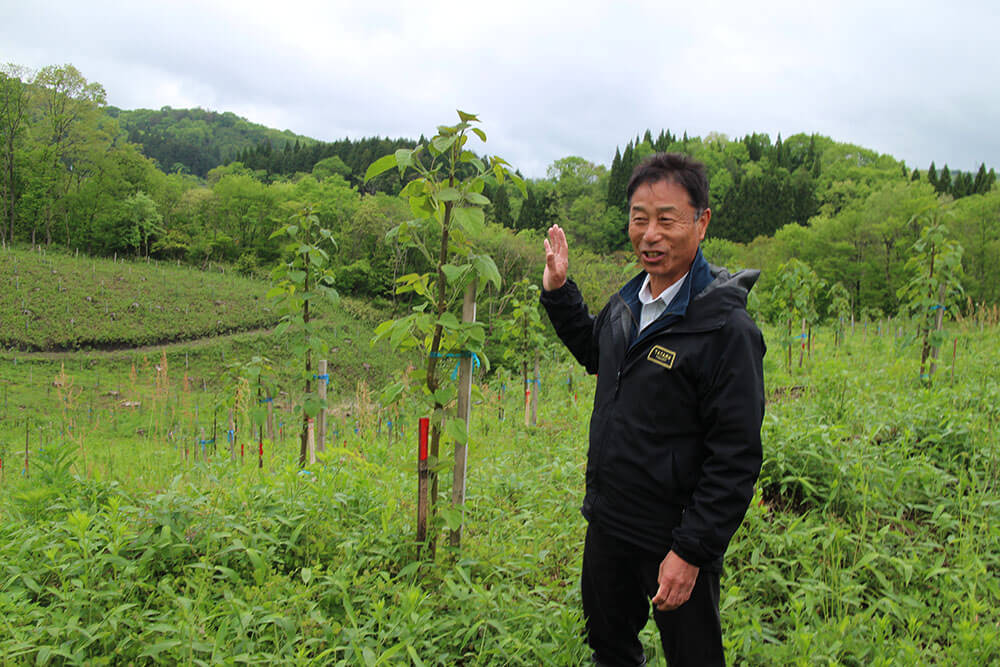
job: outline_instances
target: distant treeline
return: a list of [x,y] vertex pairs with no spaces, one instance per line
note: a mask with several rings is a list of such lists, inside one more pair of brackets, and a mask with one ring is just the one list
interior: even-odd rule
[[[146,255],[201,265],[211,261],[233,262],[245,272],[261,271],[279,259],[281,249],[269,235],[304,205],[310,205],[339,242],[336,260],[338,287],[357,296],[394,298],[394,278],[421,269],[422,256],[387,233],[413,214],[397,195],[402,185],[396,169],[365,185],[362,178],[369,164],[381,156],[425,141],[376,137],[323,142],[258,126],[230,113],[174,109],[123,111],[106,106],[104,90],[70,65],[47,67],[35,72],[10,64],[0,70],[0,242],[59,245],[96,255]],[[488,185],[484,193],[492,201],[480,242],[494,254],[506,280],[539,272],[540,233],[555,222],[567,229],[575,253],[593,253],[574,265],[575,274],[600,273],[598,293],[612,288],[621,272],[601,273],[592,262],[622,263],[626,249],[625,187],[635,163],[657,151],[684,151],[705,163],[709,173],[713,214],[704,249],[714,263],[762,268],[765,288],[779,265],[793,257],[805,261],[830,284],[841,282],[849,291],[855,311],[895,313],[899,305],[896,294],[926,213],[934,209],[964,249],[965,290],[972,300],[1000,301],[1000,195],[994,171],[982,165],[975,174],[937,167],[917,171],[890,156],[814,134],[797,134],[784,138],[755,133],[733,140],[721,134],[694,137],[665,130],[634,137],[616,150],[610,168],[573,155],[553,161],[544,178],[529,179],[525,195],[510,185]]]

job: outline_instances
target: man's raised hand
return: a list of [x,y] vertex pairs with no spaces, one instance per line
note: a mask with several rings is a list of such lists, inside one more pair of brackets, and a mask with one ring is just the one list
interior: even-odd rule
[[568,247],[565,233],[559,226],[554,224],[548,229],[548,238],[544,240],[544,244],[546,256],[546,263],[543,275],[543,289],[549,291],[561,288],[566,281],[568,270]]

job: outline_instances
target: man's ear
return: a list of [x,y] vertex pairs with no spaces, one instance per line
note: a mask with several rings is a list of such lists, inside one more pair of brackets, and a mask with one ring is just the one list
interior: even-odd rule
[[712,212],[710,208],[706,208],[696,222],[699,227],[699,240],[704,240],[705,236],[711,217]]

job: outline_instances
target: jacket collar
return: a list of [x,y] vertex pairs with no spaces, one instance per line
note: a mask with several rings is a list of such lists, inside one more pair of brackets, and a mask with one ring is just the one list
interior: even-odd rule
[[[681,285],[680,289],[661,316],[661,320],[671,316],[683,318],[686,312],[691,299],[698,294],[714,280],[709,264],[704,258],[699,247],[688,273]],[[631,311],[636,322],[639,321],[642,305],[639,299],[638,295],[647,274],[643,270],[622,287],[619,293]],[[643,336],[654,329],[658,329],[659,319],[642,332]]]

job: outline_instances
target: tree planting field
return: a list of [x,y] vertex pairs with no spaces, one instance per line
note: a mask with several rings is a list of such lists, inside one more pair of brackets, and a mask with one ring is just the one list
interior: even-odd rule
[[[262,355],[283,367],[282,344],[270,334],[253,332],[212,340],[135,350],[0,354],[0,655],[4,664],[254,664],[577,665],[586,662],[577,581],[585,524],[579,513],[592,382],[559,351],[544,354],[538,427],[524,427],[523,396],[507,370],[479,371],[474,399],[462,547],[454,551],[441,539],[435,559],[415,550],[417,403],[379,404],[381,385],[404,376],[409,358],[367,344],[377,315],[362,303],[328,310],[321,328],[331,346],[331,424],[320,462],[300,471],[294,382],[276,380],[274,439],[250,426],[250,415],[264,404],[231,364]],[[908,322],[857,324],[835,346],[833,332],[819,328],[809,355],[787,368],[782,331],[765,328],[768,406],[764,426],[764,465],[753,504],[728,553],[721,604],[728,656],[732,664],[983,665],[1000,661],[1000,406],[1000,331],[968,319],[950,329],[932,384],[919,379],[920,346]],[[182,318],[175,301],[162,297],[184,339],[204,335],[205,314]],[[436,523],[441,532],[463,518],[441,498]],[[650,656],[660,652],[652,623],[642,635]],[[143,265],[116,265],[147,278],[142,285],[155,285]],[[214,303],[204,291],[185,300]],[[140,304],[157,303],[159,292],[149,292]],[[202,273],[186,272],[182,280],[195,283]]]

